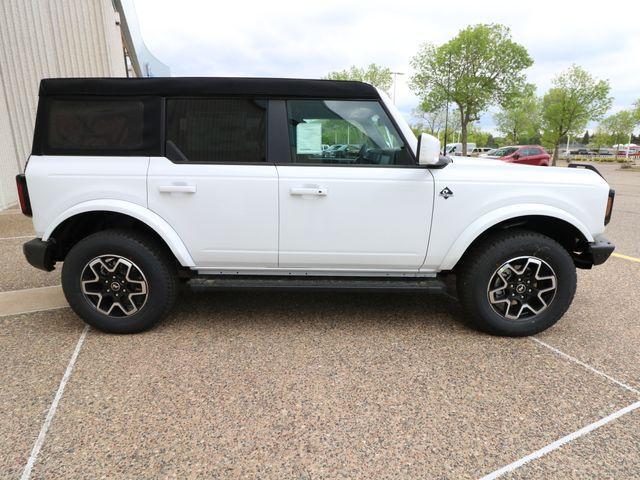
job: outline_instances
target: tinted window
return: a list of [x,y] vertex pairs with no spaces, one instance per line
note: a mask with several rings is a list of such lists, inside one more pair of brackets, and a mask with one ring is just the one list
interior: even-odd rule
[[[403,141],[387,115],[378,102],[374,101],[295,100],[289,100],[287,106],[292,156],[293,163],[320,164],[372,165],[413,165],[414,161],[407,150]],[[323,145],[328,145],[323,151]]]
[[[250,99],[167,99],[166,143],[173,142],[182,154],[184,161],[197,162],[253,163],[266,161],[266,109],[263,102]],[[167,151],[171,150],[168,143]]]
[[539,155],[543,153],[539,148],[533,148],[529,149],[529,155]]
[[148,116],[159,111],[157,106],[149,104],[153,100],[131,99],[111,99],[94,97],[86,99],[52,99],[48,101],[44,123],[42,140],[45,153],[112,155],[117,154],[143,154],[157,146],[159,127],[159,115],[155,119]]

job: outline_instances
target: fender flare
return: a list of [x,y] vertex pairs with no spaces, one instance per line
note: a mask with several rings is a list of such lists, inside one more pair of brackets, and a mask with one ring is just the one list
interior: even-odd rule
[[594,239],[588,228],[579,220],[574,216],[566,211],[556,207],[542,204],[516,204],[494,210],[480,217],[473,222],[461,233],[453,244],[449,249],[441,263],[441,270],[451,270],[461,258],[471,244],[485,231],[503,221],[518,217],[529,216],[543,216],[552,217],[569,223],[582,233],[588,242],[593,242]]
[[41,240],[46,241],[60,224],[66,220],[79,214],[96,211],[106,211],[123,214],[134,218],[140,221],[156,232],[165,242],[181,265],[185,267],[194,267],[195,264],[189,252],[184,243],[172,227],[160,216],[148,209],[140,205],[126,201],[106,199],[100,199],[83,202],[73,206],[62,213],[48,226]]

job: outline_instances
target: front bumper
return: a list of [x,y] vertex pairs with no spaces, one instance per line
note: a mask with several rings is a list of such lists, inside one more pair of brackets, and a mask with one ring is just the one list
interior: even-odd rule
[[51,241],[44,241],[39,238],[35,238],[27,242],[23,246],[23,252],[29,264],[41,270],[50,271],[54,270],[55,261],[54,258],[54,243]]
[[605,236],[600,236],[595,238],[595,242],[589,243],[585,251],[579,253],[574,256],[574,261],[577,267],[588,269],[595,265],[600,265],[606,261],[614,251],[615,247]]

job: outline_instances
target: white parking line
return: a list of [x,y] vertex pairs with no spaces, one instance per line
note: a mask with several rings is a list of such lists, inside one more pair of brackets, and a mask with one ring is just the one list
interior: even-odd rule
[[617,380],[609,375],[589,365],[570,355],[565,353],[554,347],[535,337],[528,337],[533,341],[549,349],[560,356],[565,358],[581,366],[594,373],[603,377],[627,390],[632,392],[636,394],[640,394],[640,391],[622,382]]
[[590,432],[609,423],[618,418],[639,408],[640,406],[640,401],[639,401],[619,410],[604,418],[588,425],[547,445],[540,449],[524,457],[481,478],[480,480],[493,480],[520,467],[533,460],[537,459]]
[[57,409],[60,400],[64,392],[65,387],[73,371],[82,346],[89,330],[89,326],[85,326],[81,334],[59,386],[40,431],[32,450],[27,463],[22,473],[21,480],[28,480],[36,461],[41,448],[45,440],[46,435]]
[[9,240],[28,239],[35,238],[35,234],[33,235],[20,236],[6,237],[0,237],[0,240]]

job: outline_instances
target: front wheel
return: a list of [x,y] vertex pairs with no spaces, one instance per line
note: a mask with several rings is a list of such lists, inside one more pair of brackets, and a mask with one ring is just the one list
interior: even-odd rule
[[462,305],[480,329],[493,334],[508,336],[525,336],[535,334],[548,328],[557,322],[569,308],[576,290],[576,270],[570,254],[556,241],[540,233],[518,230],[497,233],[486,238],[466,254],[457,272],[457,292]]
[[116,333],[135,333],[149,329],[168,313],[175,300],[177,288],[177,274],[174,260],[153,239],[137,233],[118,230],[108,230],[95,233],[79,241],[66,256],[62,270],[62,285],[65,296],[71,307],[86,323],[105,332]]

